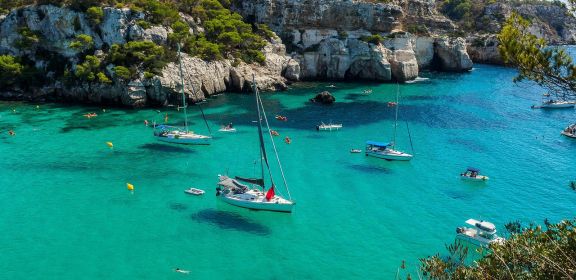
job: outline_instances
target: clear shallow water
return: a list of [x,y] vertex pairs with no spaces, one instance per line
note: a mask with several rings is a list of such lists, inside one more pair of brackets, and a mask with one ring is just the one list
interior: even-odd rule
[[[286,145],[278,138],[277,144],[296,206],[294,214],[259,212],[236,208],[217,201],[213,194],[218,173],[254,175],[257,144],[253,96],[232,94],[220,96],[203,105],[215,136],[212,146],[200,147],[172,146],[155,142],[143,119],[162,121],[162,115],[153,110],[133,110],[55,105],[0,102],[0,200],[3,206],[0,212],[0,279],[179,279],[183,277],[204,279],[392,279],[403,259],[414,274],[419,258],[445,251],[443,244],[453,242],[456,227],[469,218],[488,219],[501,228],[507,221],[540,222],[546,217],[553,221],[573,217],[576,193],[567,187],[574,174],[576,141],[561,136],[559,131],[576,118],[573,110],[540,111],[529,107],[539,101],[539,88],[512,85],[513,69],[479,65],[469,74],[428,73],[429,81],[400,86],[402,94],[400,120],[409,122],[416,156],[410,163],[388,162],[348,152],[352,148],[363,148],[366,140],[389,141],[392,133],[394,111],[385,104],[395,99],[396,84],[337,84],[337,89],[327,89],[325,84],[304,83],[287,92],[262,96],[273,128],[293,139],[292,144]],[[469,165],[479,168],[492,179],[485,185],[462,182],[457,175]],[[320,106],[306,101],[321,90],[331,90],[338,100],[333,106]],[[344,123],[343,131],[330,133],[314,131],[316,123],[331,121]],[[398,131],[398,147],[407,151],[410,147],[405,126],[402,122]],[[191,107],[192,127],[201,133],[206,133],[197,108]],[[235,134],[217,133],[218,125],[232,121],[239,131]],[[205,197],[191,197],[182,192],[191,185],[207,190]],[[169,111],[170,123],[179,124],[181,115]],[[193,271],[187,276],[170,271],[176,267]],[[288,122],[273,121],[274,114],[287,115]],[[81,115],[93,111],[100,115],[88,120]],[[134,195],[126,190],[125,182],[135,184]],[[360,92],[370,86],[373,94],[364,97]],[[16,130],[16,137],[7,136],[6,129]],[[113,151],[106,146],[107,140],[114,143]]]

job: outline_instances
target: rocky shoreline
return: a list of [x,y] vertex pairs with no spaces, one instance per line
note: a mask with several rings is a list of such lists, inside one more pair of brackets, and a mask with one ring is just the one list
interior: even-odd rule
[[[385,82],[414,80],[423,69],[458,72],[471,70],[474,62],[499,64],[500,60],[494,35],[470,36],[466,38],[447,36],[456,29],[452,22],[435,11],[434,2],[425,0],[395,1],[391,4],[380,4],[346,0],[331,1],[327,0],[310,1],[292,0],[256,0],[252,1],[239,1],[233,8],[249,21],[267,24],[278,36],[269,40],[263,51],[266,59],[264,64],[248,64],[230,59],[207,61],[184,54],[182,59],[186,85],[185,90],[190,102],[197,102],[224,91],[245,92],[250,90],[250,81],[254,75],[261,90],[267,91],[284,90],[289,82],[327,80],[335,81],[362,80]],[[38,69],[46,69],[51,62],[50,58],[57,57],[71,64],[78,64],[78,51],[68,47],[77,34],[88,34],[94,38],[95,57],[111,46],[137,40],[147,40],[166,45],[171,28],[160,26],[141,27],[137,22],[146,16],[143,12],[107,7],[100,23],[96,26],[89,24],[86,14],[61,7],[42,5],[19,8],[0,18],[0,53],[26,57],[34,62]],[[173,62],[166,65],[159,75],[128,80],[113,79],[109,84],[86,82],[69,85],[56,79],[45,85],[26,91],[16,88],[0,89],[0,99],[47,101],[55,100],[115,104],[134,107],[168,105],[180,89],[178,65]],[[34,48],[23,49],[18,46],[19,30],[23,25],[43,38]],[[423,35],[416,35],[403,30],[411,24],[424,24],[434,31]],[[181,13],[190,27],[190,34],[204,32],[197,20]],[[107,65],[106,69],[110,72],[114,65]],[[568,37],[576,35],[566,32]]]

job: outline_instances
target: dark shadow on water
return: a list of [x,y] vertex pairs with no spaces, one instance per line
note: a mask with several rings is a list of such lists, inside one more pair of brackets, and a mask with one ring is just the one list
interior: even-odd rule
[[188,209],[188,208],[185,204],[181,203],[170,203],[169,205],[170,209],[180,212],[182,212]]
[[244,232],[259,235],[269,235],[271,232],[269,228],[253,221],[238,214],[232,212],[216,210],[212,209],[205,209],[191,215],[191,219],[197,222],[211,224],[216,226],[224,230],[231,230]]
[[351,164],[347,167],[356,171],[372,174],[377,173],[381,173],[390,174],[391,170],[387,168],[380,166],[376,165],[364,164]]
[[177,146],[174,144],[168,144],[152,143],[148,143],[139,146],[139,149],[143,149],[153,151],[165,152],[176,153],[195,153],[195,151],[186,146]]
[[473,151],[476,152],[485,152],[485,148],[478,144],[479,143],[474,141],[458,138],[451,138],[447,141],[451,144],[458,145],[468,148]]

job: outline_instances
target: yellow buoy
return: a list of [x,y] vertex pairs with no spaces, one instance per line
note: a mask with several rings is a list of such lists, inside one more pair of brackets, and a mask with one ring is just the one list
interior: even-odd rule
[[107,146],[111,148],[115,147],[114,146],[112,142],[106,142]]
[[127,189],[131,191],[134,191],[134,186],[132,184],[128,183],[126,183]]

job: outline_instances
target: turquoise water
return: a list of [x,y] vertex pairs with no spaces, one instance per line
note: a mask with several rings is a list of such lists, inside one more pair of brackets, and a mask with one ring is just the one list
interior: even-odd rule
[[[528,84],[517,86],[510,81],[516,73],[511,69],[478,65],[468,74],[427,73],[428,81],[400,86],[402,95],[397,144],[400,149],[411,151],[405,121],[409,122],[416,157],[410,162],[390,162],[349,153],[350,148],[363,148],[366,140],[391,141],[394,112],[386,103],[395,99],[396,84],[343,84],[331,89],[338,101],[332,106],[322,106],[306,102],[316,93],[327,89],[325,84],[303,83],[286,92],[262,95],[272,125],[282,136],[291,136],[292,144],[286,145],[279,137],[277,143],[293,198],[298,202],[293,214],[259,212],[236,208],[217,201],[214,192],[218,174],[251,175],[256,173],[257,141],[253,96],[229,94],[216,97],[203,105],[215,138],[211,146],[183,147],[155,142],[143,119],[162,121],[163,112],[169,112],[169,123],[178,124],[182,117],[175,111],[131,110],[46,104],[0,102],[0,200],[4,204],[0,213],[0,279],[277,279],[392,279],[403,259],[414,277],[419,258],[445,251],[444,244],[454,241],[455,228],[469,218],[490,220],[501,229],[507,221],[540,222],[547,218],[553,221],[573,217],[576,193],[567,186],[574,177],[576,141],[560,136],[560,130],[575,120],[574,110],[533,111],[529,106],[538,102],[541,90]],[[475,166],[492,179],[486,184],[465,183],[457,175],[468,166]],[[318,132],[313,128],[318,122],[343,122],[344,128],[338,132]],[[190,108],[193,129],[200,133],[207,133],[196,106]],[[239,131],[235,134],[217,133],[218,125],[232,121]],[[208,190],[204,197],[187,196],[182,190],[192,186]],[[271,119],[276,113],[288,116],[288,123]],[[81,116],[94,110],[100,116],[89,120]],[[176,267],[192,271],[188,276],[173,272]],[[136,187],[133,194],[125,188],[128,181]],[[367,96],[359,93],[370,86],[374,92]],[[8,136],[7,129],[14,129],[16,136]],[[113,142],[114,150],[107,147],[107,141]]]

